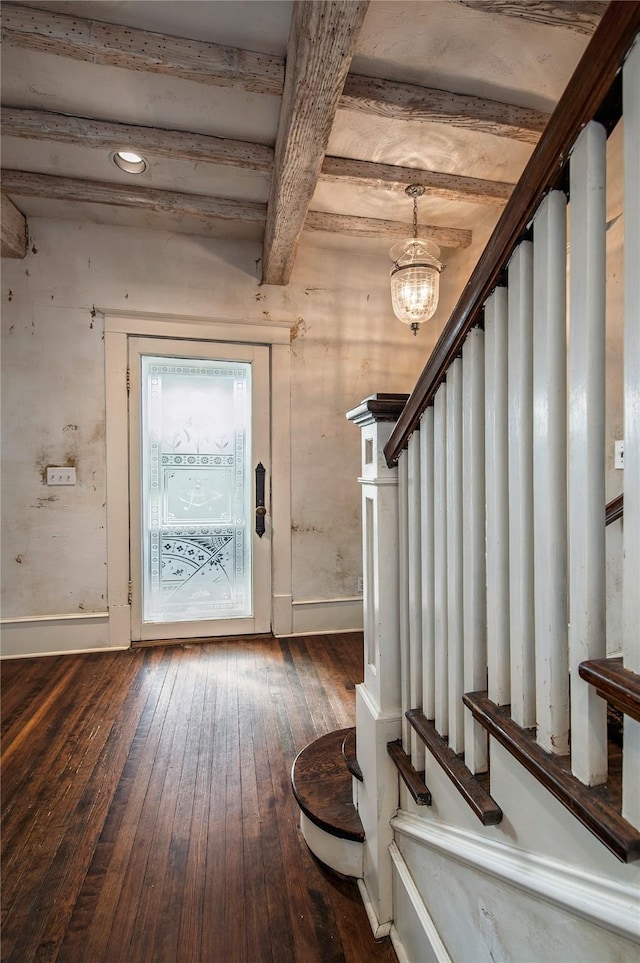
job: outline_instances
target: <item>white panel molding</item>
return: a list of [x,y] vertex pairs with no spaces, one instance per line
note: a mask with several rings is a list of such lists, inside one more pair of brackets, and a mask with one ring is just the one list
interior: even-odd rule
[[638,907],[638,890],[636,885],[628,885],[534,854],[470,832],[421,818],[401,810],[391,821],[394,831],[479,872],[483,872],[557,908],[561,908],[607,930],[634,941],[639,940]]
[[[422,929],[424,941],[431,951],[431,958],[437,960],[437,963],[453,963],[451,958],[424,903],[420,892],[413,879],[405,861],[395,842],[393,842],[388,846],[399,886],[407,897]],[[405,952],[397,930],[394,925],[391,934],[392,942],[400,959],[409,960]],[[397,941],[402,949],[402,954],[398,953]],[[395,894],[397,899],[399,894]]]
[[109,612],[97,612],[95,613],[78,613],[6,618],[0,620],[1,660],[21,658],[106,651],[128,647],[128,643],[122,646],[111,644],[109,628]]
[[293,600],[291,604],[292,614],[292,631],[281,636],[307,635],[357,631],[363,631],[363,601],[361,596],[325,599]]

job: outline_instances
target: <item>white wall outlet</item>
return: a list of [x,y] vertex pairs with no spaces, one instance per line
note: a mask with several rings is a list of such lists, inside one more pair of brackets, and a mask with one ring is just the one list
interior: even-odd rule
[[47,466],[47,486],[72,486],[76,484],[76,471],[75,467],[55,467]]
[[357,592],[359,593],[363,593],[364,589],[364,580],[362,576],[360,576],[357,580]]
[[624,440],[615,440],[614,457],[614,469],[624,469]]

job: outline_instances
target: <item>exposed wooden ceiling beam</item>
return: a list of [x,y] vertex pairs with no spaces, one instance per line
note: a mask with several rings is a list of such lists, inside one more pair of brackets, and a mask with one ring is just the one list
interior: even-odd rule
[[482,12],[519,18],[523,20],[571,30],[588,36],[592,35],[608,5],[608,0],[555,0],[530,0],[526,4],[519,0],[459,0],[463,5]]
[[237,86],[254,92],[278,95],[283,91],[284,67],[281,58],[213,43],[170,36],[148,31],[3,2],[2,11],[2,39],[15,45],[106,66],[114,66],[163,74],[215,86]]
[[461,95],[446,91],[409,84],[371,78],[350,74],[346,81],[340,103],[341,109],[356,111],[396,120],[445,123],[529,143],[536,144],[550,116],[546,113],[473,96]]
[[108,151],[127,149],[175,159],[200,162],[218,163],[256,171],[272,172],[274,150],[267,146],[201,134],[108,122],[40,110],[6,107],[1,112],[3,136],[71,144]]
[[[250,202],[113,183],[86,180],[5,169],[2,173],[2,196],[35,197],[71,202],[89,203],[150,211],[204,219],[230,220],[263,224],[266,218],[266,204],[259,202]],[[410,235],[411,227],[408,223],[309,211],[304,227],[314,231],[334,232],[363,237],[405,237]],[[455,248],[467,248],[471,240],[471,231],[420,224],[420,236],[429,237],[442,247]]]
[[284,285],[289,282],[298,241],[320,172],[336,110],[355,47],[356,40],[368,6],[368,0],[295,0],[288,43],[284,88],[275,148],[275,160],[268,205],[263,248],[263,283]]
[[20,259],[25,257],[27,252],[27,226],[25,217],[16,207],[10,199],[3,193],[1,197],[0,226],[0,256],[9,258]]
[[[282,95],[284,79],[284,61],[280,58],[233,48],[84,19],[5,2],[2,6],[2,40],[9,44],[97,64],[165,74],[199,83],[221,86],[235,86],[259,93]],[[349,77],[339,107],[398,120],[429,121],[456,125],[535,143],[548,118],[546,114],[500,103],[429,88],[354,75]]]
[[70,202],[80,202],[134,208],[150,211],[224,220],[238,220],[251,223],[264,223],[266,207],[264,203],[236,200],[205,195],[198,195],[129,185],[62,177],[5,169],[2,173],[2,191],[8,194],[26,197],[39,197]]
[[513,191],[513,184],[420,169],[354,160],[346,158],[327,156],[323,163],[320,180],[325,182],[346,183],[363,187],[402,191],[409,185],[416,184],[424,187],[427,195],[450,201],[459,201],[503,207]]
[[[78,146],[109,151],[125,148],[136,150],[143,154],[166,157],[175,160],[222,164],[270,174],[273,166],[274,150],[267,146],[195,133],[121,124],[27,108],[3,107],[1,114],[3,136],[31,140],[73,144]],[[367,188],[402,191],[410,184],[421,184],[430,196],[452,201],[467,201],[472,203],[503,206],[513,190],[513,184],[419,169],[325,156],[320,175],[320,181],[361,186]]]
[[[403,222],[309,211],[305,224],[305,229],[335,233],[357,237],[378,238],[376,237],[401,238],[411,237],[411,227]],[[472,239],[472,232],[467,230],[420,224],[418,236],[432,240],[441,247],[456,249],[469,247]]]

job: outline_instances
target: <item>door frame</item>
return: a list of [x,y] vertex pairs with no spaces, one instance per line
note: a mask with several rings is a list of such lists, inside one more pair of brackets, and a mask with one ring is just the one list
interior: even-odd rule
[[264,324],[156,314],[139,314],[103,309],[105,341],[106,425],[106,488],[107,582],[109,621],[109,647],[127,647],[131,645],[129,511],[129,457],[127,384],[128,338],[132,336],[265,345],[270,348],[271,415],[272,554],[271,563],[271,624],[274,635],[289,635],[292,631],[291,542],[291,497],[290,322]]

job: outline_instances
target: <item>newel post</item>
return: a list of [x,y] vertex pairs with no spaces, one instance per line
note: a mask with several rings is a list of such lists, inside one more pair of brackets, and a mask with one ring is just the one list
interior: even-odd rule
[[363,776],[363,783],[355,782],[358,810],[365,832],[363,896],[375,934],[380,937],[389,931],[392,914],[392,866],[388,848],[392,838],[390,821],[398,806],[397,773],[387,751],[387,743],[401,737],[400,629],[399,625],[398,470],[387,466],[383,449],[409,396],[398,394],[376,394],[366,399],[356,408],[347,413],[347,418],[361,428],[362,454],[362,473],[359,481],[362,487],[364,656],[364,682],[356,688],[357,757]]

